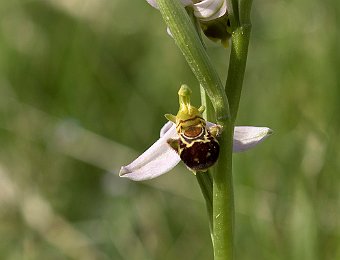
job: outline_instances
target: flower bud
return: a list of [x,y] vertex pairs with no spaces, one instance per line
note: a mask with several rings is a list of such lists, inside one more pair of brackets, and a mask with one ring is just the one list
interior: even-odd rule
[[194,1],[197,2],[193,4],[194,14],[200,21],[210,21],[214,20],[223,16],[227,13],[227,5],[226,0],[205,0],[201,1]]
[[212,21],[208,21],[206,22],[200,21],[200,25],[203,32],[209,39],[215,42],[216,42],[220,41],[222,45],[226,48],[229,46],[229,40],[231,37],[230,21],[227,15],[225,15],[221,17]]

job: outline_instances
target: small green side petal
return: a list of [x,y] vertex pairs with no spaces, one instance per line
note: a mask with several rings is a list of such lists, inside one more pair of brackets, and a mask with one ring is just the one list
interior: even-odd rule
[[176,123],[176,116],[171,114],[165,114],[165,116],[164,114],[165,118],[174,123]]

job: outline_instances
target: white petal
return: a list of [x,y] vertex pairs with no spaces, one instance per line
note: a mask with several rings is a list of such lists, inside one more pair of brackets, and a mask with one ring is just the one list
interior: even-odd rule
[[175,126],[172,122],[168,122],[161,130],[161,138],[156,141],[153,145],[135,160],[130,164],[121,168],[119,175],[136,181],[148,180],[159,176],[169,171],[173,168],[180,162],[180,158],[177,153],[173,150],[167,142],[168,139],[173,138],[173,139],[178,138]]
[[159,9],[158,8],[158,4],[157,6],[156,0],[146,0],[149,4],[155,8]]
[[[157,9],[158,9],[158,6],[156,0],[146,0],[150,5]],[[184,6],[188,6],[188,5],[192,4],[192,0],[181,0],[181,1]]]
[[227,10],[227,5],[226,0],[204,0],[202,1],[197,3],[193,5],[194,13],[194,15],[202,21],[208,21],[216,19],[226,14]]
[[240,126],[236,126],[234,129],[233,151],[234,152],[240,152],[245,151],[255,146],[260,143],[264,140],[270,135],[271,135],[273,131],[270,128],[264,127]]
[[[248,150],[252,148],[263,141],[269,136],[271,135],[273,131],[269,128],[265,127],[243,126],[236,126],[234,129],[233,150],[233,152],[242,152]],[[207,125],[209,129],[211,126],[215,126],[216,124],[207,121]]]
[[[169,121],[161,128],[160,133],[160,137],[163,137],[170,129],[174,129],[175,131],[175,124],[173,122]],[[178,137],[174,137],[172,138],[176,138]]]

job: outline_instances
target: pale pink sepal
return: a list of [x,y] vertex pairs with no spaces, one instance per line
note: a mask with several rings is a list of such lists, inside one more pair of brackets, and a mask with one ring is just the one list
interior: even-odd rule
[[[152,179],[161,175],[169,171],[173,168],[180,162],[180,158],[178,154],[173,150],[167,142],[167,140],[173,138],[173,139],[178,138],[178,136],[176,131],[175,127],[168,127],[166,132],[164,132],[160,138],[154,144],[135,160],[130,164],[126,166],[121,167],[119,175],[122,177],[126,177],[133,180],[138,181]],[[169,121],[162,129],[166,126],[170,126]]]
[[266,139],[266,138],[272,134],[272,130],[270,128],[264,127],[242,126],[236,126],[234,129],[233,151],[234,152],[240,152],[248,150],[252,148]]

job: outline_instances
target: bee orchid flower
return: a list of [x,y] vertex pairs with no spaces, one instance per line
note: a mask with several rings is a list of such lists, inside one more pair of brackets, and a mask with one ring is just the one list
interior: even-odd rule
[[[191,171],[205,171],[215,163],[218,158],[219,146],[217,138],[222,129],[222,127],[213,123],[205,121],[201,115],[205,107],[196,108],[190,104],[190,90],[187,86],[183,85],[179,91],[180,107],[178,114],[176,116],[167,114],[166,117],[169,121],[162,128],[160,132],[160,138],[149,148],[129,165],[124,166],[120,168],[119,176],[128,178],[135,181],[140,181],[152,179],[170,171],[182,160]],[[233,152],[240,152],[245,151],[257,145],[267,138],[273,131],[266,127],[236,126],[234,129]]]

